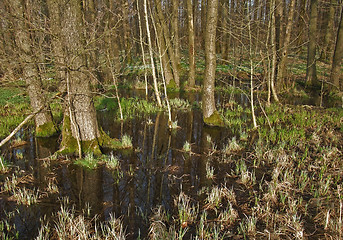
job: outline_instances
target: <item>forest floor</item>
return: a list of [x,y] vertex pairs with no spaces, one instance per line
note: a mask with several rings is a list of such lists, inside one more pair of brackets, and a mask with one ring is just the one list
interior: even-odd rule
[[[99,121],[103,123],[105,132],[118,131],[134,149],[117,155],[112,152],[99,158],[88,155],[80,162],[67,158],[60,158],[55,155],[43,158],[38,157],[39,149],[48,149],[52,155],[53,149],[33,139],[32,124],[20,131],[10,143],[1,149],[0,166],[0,235],[2,239],[73,239],[79,237],[83,239],[228,239],[342,239],[343,227],[343,165],[343,110],[337,102],[341,99],[331,96],[327,99],[317,92],[315,102],[308,91],[300,83],[281,95],[282,103],[267,106],[261,97],[256,103],[257,129],[251,128],[251,110],[247,105],[244,91],[225,84],[218,89],[219,103],[218,108],[226,124],[225,128],[205,128],[201,122],[197,122],[195,113],[202,109],[197,95],[190,100],[179,96],[172,99],[173,119],[177,127],[171,131],[162,127],[163,113],[152,102],[132,97],[121,100],[125,119],[124,123],[117,122],[118,128],[106,127],[109,117],[118,119],[117,103],[114,98],[97,97],[95,101],[98,112],[104,113]],[[0,88],[0,137],[5,137],[29,112],[29,104],[23,87],[10,85]],[[99,191],[110,184],[112,197],[123,197],[112,202],[97,196],[97,203],[87,202],[87,193],[93,194],[84,183],[94,184],[100,175],[104,180],[94,187]],[[138,196],[124,200],[133,188],[139,193],[140,188],[145,189],[146,198],[143,202],[151,208],[144,211],[138,203],[142,197]],[[59,123],[62,119],[61,104],[55,101],[52,105],[53,114]],[[160,148],[150,163],[144,162],[141,157],[147,151],[152,156]],[[211,131],[217,131],[218,135],[228,132],[224,139],[216,139]],[[159,159],[168,159],[171,154],[170,164],[162,164]],[[226,73],[218,75],[221,81],[227,82]],[[150,200],[149,191],[159,190],[161,194],[156,193]],[[163,144],[154,139],[162,134],[167,134],[159,139]],[[154,187],[143,187],[156,181]],[[191,126],[190,139],[186,137]],[[59,139],[46,140],[57,143]],[[145,133],[152,133],[149,139]],[[78,203],[83,195],[82,205]],[[141,176],[149,179],[148,183]]]

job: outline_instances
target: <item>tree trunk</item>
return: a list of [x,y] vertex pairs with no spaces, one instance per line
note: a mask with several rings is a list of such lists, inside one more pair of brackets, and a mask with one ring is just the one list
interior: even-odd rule
[[169,55],[171,64],[173,69],[173,73],[174,81],[177,87],[179,87],[180,83],[178,67],[178,62],[177,64],[176,59],[174,51],[172,47],[169,46],[172,44],[172,43],[169,30],[167,26],[166,21],[163,14],[161,5],[161,1],[157,0],[155,0],[156,8],[158,17],[163,30],[163,32],[166,44],[168,46],[167,48]]
[[275,82],[277,66],[277,43],[276,30],[275,23],[276,25],[275,10],[275,0],[271,0],[271,13],[270,11],[271,17],[271,22],[272,20],[271,29],[271,35],[272,55],[272,64],[271,68],[272,72],[271,71],[270,85],[272,92],[273,98],[276,102],[280,102],[279,101],[275,87]]
[[160,48],[161,56],[162,63],[165,80],[166,84],[168,85],[173,79],[173,75],[171,70],[168,56],[167,51],[167,49],[165,41],[163,34],[162,28],[159,22],[158,21],[156,25],[157,31],[157,35]]
[[205,65],[206,63],[205,71],[203,91],[202,101],[203,115],[204,122],[209,125],[218,126],[222,126],[223,122],[216,110],[215,101],[214,91],[215,85],[216,61],[216,33],[218,14],[218,0],[211,0],[213,1],[208,1],[207,6],[206,29],[205,34]]
[[95,108],[93,104],[90,86],[90,78],[87,73],[86,64],[86,53],[84,47],[82,14],[81,5],[79,0],[70,0],[64,5],[65,9],[61,17],[62,20],[61,25],[62,40],[64,44],[64,54],[67,66],[66,75],[67,101],[68,106],[65,111],[64,118],[62,135],[61,150],[62,153],[78,153],[80,157],[83,152],[92,152],[95,154],[101,154],[100,146],[111,144],[109,139],[105,135],[98,127]]
[[56,79],[59,84],[59,90],[60,92],[64,92],[66,91],[66,87],[65,80],[66,79],[65,72],[65,68],[66,68],[63,51],[63,44],[61,38],[61,31],[60,27],[61,27],[60,11],[57,0],[47,0],[47,4],[49,13],[49,17],[50,29],[53,34],[51,40],[53,52],[54,65],[56,74]]
[[[14,18],[15,34],[15,38],[16,44],[19,50],[19,60],[23,70],[23,75],[27,85],[27,91],[30,99],[30,103],[33,110],[35,112],[42,108],[46,103],[46,99],[44,91],[42,85],[41,77],[36,62],[32,48],[33,44],[28,27],[26,26],[25,19],[30,17],[25,16],[25,3],[23,3],[19,0],[10,1],[12,13],[16,16]],[[51,112],[49,106],[46,106],[46,110],[40,112],[35,115],[36,136],[43,137],[48,137],[56,134],[57,130],[53,122]]]
[[179,14],[178,12],[179,8],[179,0],[173,0],[172,3],[172,12],[173,12],[171,24],[173,36],[173,41],[175,56],[175,60],[178,67],[180,63],[180,47],[179,28],[178,24]]
[[278,80],[277,81],[279,85],[279,87],[283,88],[285,84],[284,79],[286,76],[286,70],[288,54],[288,50],[290,42],[292,28],[293,24],[293,20],[295,5],[296,0],[291,0],[290,4],[289,9],[287,24],[285,31],[285,33],[282,50],[281,53],[281,57],[280,62],[278,68],[278,77],[277,75]]
[[188,81],[189,87],[193,88],[195,85],[195,43],[194,24],[193,11],[192,0],[187,0],[188,23],[188,36],[189,56],[189,72]]
[[154,89],[157,103],[161,108],[162,104],[158,88],[156,73],[155,68],[153,52],[151,37],[149,25],[148,14],[147,8],[148,10],[147,4],[147,0],[144,0],[144,11],[146,26],[147,35],[148,41],[148,45],[149,51],[152,70],[152,75],[153,77]]
[[228,26],[229,26],[228,21],[229,15],[228,17],[229,9],[228,4],[224,1],[222,5],[222,27],[223,31],[222,35],[221,52],[221,56],[223,60],[228,60],[228,45],[229,41]]
[[201,46],[202,44],[204,50],[205,47],[205,37],[206,31],[205,33],[206,27],[206,10],[207,0],[201,0],[201,37],[202,35],[201,42]]
[[335,4],[337,4],[337,0],[331,0],[330,3],[329,12],[327,16],[326,17],[327,21],[325,25],[326,31],[324,38],[324,45],[321,54],[320,59],[325,61],[329,59],[330,53],[332,49],[332,44],[331,44],[333,36],[333,29],[335,17]]
[[340,22],[337,34],[335,49],[333,57],[332,67],[331,72],[330,81],[339,91],[343,89],[342,78],[341,64],[343,55],[343,5],[342,7],[340,21]]
[[318,85],[318,82],[316,72],[316,45],[317,31],[318,11],[317,13],[318,0],[311,0],[310,3],[310,14],[309,31],[308,36],[309,40],[308,45],[307,66],[306,79],[306,84],[309,85]]

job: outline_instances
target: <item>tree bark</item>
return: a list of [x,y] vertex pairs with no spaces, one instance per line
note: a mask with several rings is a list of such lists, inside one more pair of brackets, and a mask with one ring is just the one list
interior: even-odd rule
[[338,27],[336,42],[335,49],[333,57],[330,81],[336,89],[340,90],[339,91],[343,89],[342,79],[342,75],[341,66],[343,54],[343,4],[342,6],[340,20],[339,29]]
[[[12,13],[16,16],[14,18],[15,34],[15,38],[16,44],[19,50],[19,59],[21,66],[23,70],[23,75],[27,85],[27,91],[30,99],[30,103],[32,108],[34,112],[36,112],[44,107],[46,103],[46,99],[42,83],[41,78],[34,54],[32,48],[33,42],[31,39],[30,32],[25,22],[30,17],[26,15],[25,10],[25,1],[24,3],[19,0],[10,1]],[[46,111],[38,112],[35,116],[36,136],[44,137],[48,137],[56,134],[58,129],[56,129],[52,119],[52,115],[49,106]]]
[[187,0],[187,4],[188,22],[188,36],[189,56],[189,72],[188,81],[189,87],[193,88],[195,85],[195,41],[194,24],[193,11],[192,0]]
[[272,92],[273,98],[276,102],[280,102],[279,101],[275,87],[275,82],[277,66],[277,45],[276,28],[275,26],[276,22],[275,13],[275,6],[276,0],[271,0],[270,5],[271,3],[271,13],[270,11],[271,17],[271,22],[272,20],[271,29],[271,35],[272,55],[272,64],[271,68],[272,72],[271,71],[270,85]]
[[62,13],[61,32],[61,37],[64,44],[64,57],[67,65],[66,74],[67,101],[68,105],[64,115],[61,148],[61,153],[77,153],[80,155],[85,152],[92,152],[95,154],[101,154],[100,146],[105,145],[103,141],[103,135],[98,126],[95,108],[93,104],[90,86],[90,78],[87,72],[86,65],[86,53],[84,47],[82,13],[81,5],[79,0],[71,0],[63,4],[66,10]]
[[206,26],[206,10],[207,0],[201,0],[201,36],[202,36],[201,40],[201,44],[203,48],[202,49],[206,48],[205,47],[205,36],[206,32],[205,34]]
[[173,0],[172,3],[172,19],[171,24],[173,36],[173,43],[175,55],[175,60],[178,67],[180,63],[180,43],[178,19],[179,19],[179,11],[178,13],[179,7],[179,0]]
[[331,44],[333,36],[333,29],[335,17],[335,4],[337,4],[337,0],[331,0],[330,3],[329,12],[327,16],[326,17],[327,21],[325,25],[326,31],[324,38],[324,45],[321,54],[320,59],[323,60],[328,60],[330,55],[329,53],[331,52],[332,48],[332,44]]
[[282,50],[281,53],[281,57],[280,62],[278,68],[278,77],[277,75],[278,80],[277,81],[279,85],[279,87],[283,88],[285,84],[284,79],[286,76],[286,70],[288,54],[288,50],[290,42],[293,23],[293,19],[295,7],[295,4],[296,0],[291,0],[289,8],[288,18],[286,27]]
[[310,3],[310,14],[309,31],[308,36],[309,40],[308,45],[307,66],[306,79],[306,84],[309,85],[318,85],[318,83],[316,71],[316,46],[317,30],[318,12],[317,7],[318,9],[318,0],[311,0]]
[[205,71],[203,91],[202,99],[203,117],[205,123],[209,125],[222,126],[223,124],[222,120],[216,110],[215,101],[214,91],[215,85],[216,61],[216,32],[218,16],[218,0],[211,0],[213,1],[208,1],[207,6],[206,29],[205,36],[205,65],[206,63]]
[[157,0],[155,0],[156,7],[157,13],[160,23],[162,27],[166,45],[168,46],[167,48],[169,55],[170,61],[172,66],[174,81],[177,87],[179,87],[180,83],[178,67],[178,62],[177,64],[176,59],[174,51],[172,47],[171,46],[172,42],[170,37],[170,33],[166,23],[166,21],[162,11],[161,1]]
[[144,11],[146,26],[147,35],[148,41],[148,45],[150,57],[153,78],[154,88],[156,99],[157,103],[161,108],[162,104],[158,88],[156,73],[155,68],[153,52],[151,37],[149,25],[148,13],[147,8],[147,0],[144,0]]
[[165,81],[167,85],[173,80],[173,76],[172,71],[170,67],[169,58],[168,59],[167,49],[165,41],[163,34],[162,28],[159,22],[158,21],[156,25],[157,31],[157,35],[160,48],[162,63],[165,80]]

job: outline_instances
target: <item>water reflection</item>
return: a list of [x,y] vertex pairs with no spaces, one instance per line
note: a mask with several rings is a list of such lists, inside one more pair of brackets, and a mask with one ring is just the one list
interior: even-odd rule
[[[37,219],[45,214],[56,211],[60,208],[58,199],[68,197],[71,203],[75,204],[80,212],[90,206],[92,216],[97,213],[103,221],[108,219],[111,214],[122,216],[130,239],[136,239],[139,235],[146,236],[148,229],[148,218],[152,210],[162,205],[164,209],[175,214],[174,198],[178,196],[181,190],[195,200],[199,197],[198,193],[202,187],[209,186],[212,180],[207,178],[206,167],[211,158],[211,151],[222,148],[230,137],[229,129],[219,128],[208,128],[203,125],[201,112],[197,110],[187,112],[181,111],[174,111],[172,115],[173,121],[177,120],[180,128],[175,130],[168,130],[168,118],[162,111],[151,117],[151,122],[139,117],[123,122],[115,121],[112,113],[108,112],[99,113],[99,123],[105,132],[114,138],[121,138],[124,134],[131,135],[134,151],[121,151],[109,152],[120,160],[121,170],[121,176],[114,170],[109,170],[103,164],[94,170],[87,170],[75,165],[71,161],[49,160],[39,160],[46,158],[58,149],[58,138],[38,139],[28,136],[28,144],[20,148],[11,149],[7,151],[7,157],[17,166],[26,171],[32,171],[35,186],[43,191],[53,182],[58,188],[58,193],[51,195],[36,207],[41,212],[29,215],[36,220],[34,226],[38,226]],[[187,140],[191,145],[192,153],[185,152],[181,149]],[[197,101],[198,95],[193,95],[192,101]],[[18,158],[18,153],[23,155],[22,159]]]

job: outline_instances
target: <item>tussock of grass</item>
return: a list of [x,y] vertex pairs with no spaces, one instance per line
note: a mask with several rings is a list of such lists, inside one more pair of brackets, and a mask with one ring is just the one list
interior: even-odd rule
[[[124,119],[129,119],[134,117],[152,114],[162,110],[159,108],[153,103],[145,100],[133,98],[121,98],[120,101]],[[112,97],[111,98],[105,97],[97,97],[95,100],[95,106],[97,110],[102,111],[107,111],[113,113],[118,120],[120,119],[120,114],[118,102],[116,98]]]

